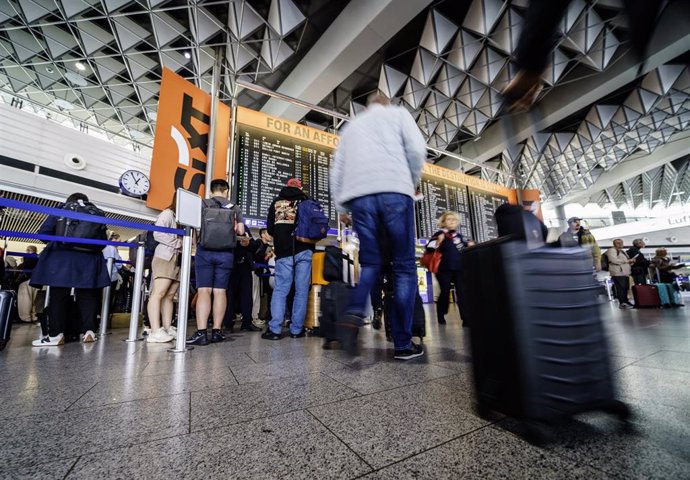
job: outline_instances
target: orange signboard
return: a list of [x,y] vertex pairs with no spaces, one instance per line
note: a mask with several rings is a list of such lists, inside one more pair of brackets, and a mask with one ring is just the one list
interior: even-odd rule
[[423,175],[433,177],[461,185],[465,185],[474,188],[506,197],[511,204],[517,204],[517,194],[515,190],[501,185],[484,180],[483,179],[429,163],[424,163]]
[[[169,206],[177,188],[182,188],[204,196],[211,109],[211,96],[169,69],[164,68],[161,86],[154,140],[154,146],[150,172],[151,187],[147,199],[147,207],[161,210]],[[219,102],[217,112],[215,146],[214,178],[227,178],[227,154],[229,141],[231,108]]]

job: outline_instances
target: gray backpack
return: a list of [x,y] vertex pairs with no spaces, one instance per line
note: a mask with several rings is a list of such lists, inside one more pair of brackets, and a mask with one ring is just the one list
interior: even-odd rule
[[222,251],[232,251],[236,245],[236,231],[235,233],[237,207],[230,203],[224,205],[217,200],[212,198],[203,200],[204,205],[202,209],[202,219],[200,235],[200,244],[205,250]]

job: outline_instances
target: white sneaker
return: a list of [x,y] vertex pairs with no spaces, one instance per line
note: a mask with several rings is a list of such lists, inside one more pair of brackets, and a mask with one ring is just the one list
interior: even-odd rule
[[252,322],[253,325],[258,327],[262,327],[266,325],[266,321],[261,319],[255,318],[257,319],[253,319]]
[[170,328],[166,329],[164,329],[167,334],[173,337],[173,339],[177,339],[177,330],[175,326],[171,326]]
[[146,339],[146,342],[153,343],[165,343],[170,342],[175,338],[167,332],[164,328],[160,328],[155,332],[149,334]]
[[46,336],[32,342],[32,345],[36,347],[53,346],[57,346],[64,345],[64,335],[61,333],[54,337]]
[[96,342],[97,338],[94,332],[90,330],[84,334],[80,336],[80,340],[84,343],[91,343]]

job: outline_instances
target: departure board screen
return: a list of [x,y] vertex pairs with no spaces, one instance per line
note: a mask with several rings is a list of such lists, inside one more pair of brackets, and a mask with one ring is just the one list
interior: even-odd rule
[[[331,202],[329,183],[329,171],[335,148],[309,141],[318,130],[287,122],[278,123],[281,133],[238,122],[237,137],[237,201],[250,226],[260,226],[265,224],[270,204],[291,177],[299,178],[302,182],[304,192],[322,205],[332,227],[337,227],[336,211]],[[267,119],[267,125],[272,126],[281,121],[265,116],[261,116]]]
[[473,239],[471,224],[470,208],[467,187],[463,185],[454,185],[443,180],[423,175],[420,185],[420,190],[423,196],[422,200],[416,203],[415,212],[418,236],[420,238],[430,238],[438,229],[437,221],[444,212],[449,210],[457,212],[460,217],[460,224],[459,231],[465,238]]
[[493,239],[498,237],[498,230],[494,215],[495,210],[504,203],[508,202],[508,198],[497,194],[479,190],[469,187],[469,204],[471,208],[471,215],[475,236],[474,240],[478,242],[482,242]]

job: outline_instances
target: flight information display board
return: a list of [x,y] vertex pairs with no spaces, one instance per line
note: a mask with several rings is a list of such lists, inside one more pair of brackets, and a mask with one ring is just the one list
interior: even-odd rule
[[237,183],[237,202],[248,221],[248,226],[260,226],[265,225],[268,210],[273,200],[291,177],[296,177],[302,181],[304,191],[322,205],[332,227],[337,227],[336,211],[332,204],[329,185],[329,171],[337,141],[336,136],[298,124],[244,109],[238,109],[237,130]]
[[469,187],[469,203],[471,210],[472,223],[475,236],[472,238],[477,242],[482,242],[493,239],[498,237],[498,230],[494,215],[495,210],[504,203],[508,202],[508,198],[494,193],[479,190]]
[[458,213],[460,217],[460,233],[467,238],[477,242],[481,242],[497,237],[497,228],[493,214],[496,208],[503,203],[508,202],[517,203],[517,196],[515,191],[499,185],[456,171],[430,164],[425,164],[420,187],[423,199],[416,204],[415,213],[418,238],[427,239],[438,230],[437,223],[438,218],[446,211],[450,210]]
[[467,187],[463,185],[454,185],[443,180],[423,175],[420,185],[420,190],[423,196],[422,200],[416,203],[415,210],[418,238],[429,238],[438,230],[437,219],[446,211],[451,210],[457,212],[460,217],[460,224],[459,231],[466,238],[474,238],[471,226],[470,208]]

